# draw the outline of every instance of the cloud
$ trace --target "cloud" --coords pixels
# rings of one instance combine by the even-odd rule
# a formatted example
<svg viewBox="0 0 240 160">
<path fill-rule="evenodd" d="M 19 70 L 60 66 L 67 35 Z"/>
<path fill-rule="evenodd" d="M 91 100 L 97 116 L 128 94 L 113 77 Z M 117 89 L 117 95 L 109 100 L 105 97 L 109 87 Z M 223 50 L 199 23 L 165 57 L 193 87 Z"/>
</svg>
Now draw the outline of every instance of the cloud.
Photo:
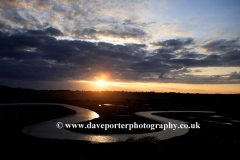
<svg viewBox="0 0 240 160">
<path fill-rule="evenodd" d="M 65 6 L 63 6 L 59 4 L 56 4 L 51 8 L 55 11 L 61 13 L 66 13 L 66 11 L 64 7 Z"/>
<path fill-rule="evenodd" d="M 228 53 L 222 55 L 221 59 L 224 63 L 226 66 L 239 66 L 240 64 L 240 51 L 238 50 L 234 50 L 227 52 Z"/>
<path fill-rule="evenodd" d="M 63 36 L 63 34 L 60 30 L 50 27 L 44 30 L 27 30 L 28 33 L 34 35 L 42 35 L 57 36 Z"/>
<path fill-rule="evenodd" d="M 194 17 L 196 18 L 186 19 L 181 19 L 181 21 L 177 20 L 177 19 L 172 22 L 166 22 L 159 25 L 160 30 L 159 31 L 160 36 L 176 36 L 187 37 L 191 36 L 196 35 L 197 32 L 199 32 L 199 30 L 195 30 L 204 23 L 200 22 L 202 21 L 202 18 L 198 17 Z"/>
<path fill-rule="evenodd" d="M 240 72 L 232 72 L 229 77 L 229 79 L 232 79 L 230 80 L 235 79 L 240 79 Z"/>
<path fill-rule="evenodd" d="M 30 7 L 32 8 L 39 11 L 50 10 L 55 3 L 56 5 L 56 2 L 49 0 L 34 0 L 31 2 L 30 0 L 28 4 L 29 4 L 33 5 Z"/>
<path fill-rule="evenodd" d="M 191 68 L 203 67 L 230 66 L 240 66 L 239 61 L 239 50 L 234 50 L 221 54 L 204 54 L 196 52 L 190 52 L 184 47 L 194 45 L 194 39 L 172 39 L 161 42 L 160 47 L 153 50 L 148 50 L 146 44 L 136 44 L 132 43 L 115 45 L 111 43 L 101 42 L 92 42 L 80 40 L 63 40 L 55 38 L 64 34 L 60 30 L 52 27 L 41 30 L 28 30 L 24 29 L 13 32 L 8 32 L 5 30 L 0 31 L 0 75 L 2 79 L 11 80 L 17 79 L 21 80 L 44 81 L 84 80 L 93 80 L 95 76 L 103 73 L 107 73 L 112 81 L 134 81 L 143 82 L 182 83 L 240 83 L 238 79 L 234 78 L 235 74 L 232 74 L 229 78 L 225 76 L 205 76 L 195 75 L 197 72 L 191 70 Z"/>
<path fill-rule="evenodd" d="M 12 28 L 10 25 L 6 24 L 2 21 L 0 21 L 0 29 L 3 30 L 11 30 Z"/>
<path fill-rule="evenodd" d="M 19 11 L 11 10 L 4 10 L 2 14 L 3 18 L 7 19 L 8 22 L 9 20 L 12 24 L 16 25 L 20 25 L 26 27 L 28 27 L 30 23 L 31 23 L 33 22 L 29 21 L 21 16 L 18 12 Z"/>
<path fill-rule="evenodd" d="M 221 55 L 213 54 L 209 55 L 207 55 L 206 54 L 205 59 L 212 60 L 219 60 L 221 57 Z"/>
<path fill-rule="evenodd" d="M 217 66 L 221 66 L 221 62 L 218 60 L 212 59 L 214 60 L 204 59 L 199 59 L 201 60 L 195 59 L 186 58 L 184 59 L 173 59 L 167 60 L 164 62 L 169 64 L 176 65 L 180 65 L 186 67 L 204 67 Z"/>
<path fill-rule="evenodd" d="M 82 30 L 77 30 L 73 32 L 75 36 L 83 38 L 92 39 L 98 39 L 101 37 L 117 38 L 124 39 L 142 40 L 146 38 L 147 38 L 147 33 L 144 31 L 140 29 L 136 28 L 131 28 L 123 27 L 125 28 L 121 28 L 113 29 L 112 30 L 106 29 L 98 30 L 90 28 L 85 28 Z"/>
<path fill-rule="evenodd" d="M 14 1 L 4 1 L 1 8 L 2 10 L 3 23 L 0 27 L 7 29 L 14 29 L 12 27 L 20 29 L 24 28 L 30 30 L 38 29 L 43 30 L 48 27 L 58 28 L 62 33 L 66 33 L 70 36 L 73 36 L 77 38 L 91 39 L 108 38 L 135 40 L 140 41 L 149 39 L 150 37 L 147 32 L 147 27 L 151 27 L 154 22 L 149 22 L 143 21 L 133 15 L 129 15 L 123 14 L 125 16 L 117 16 L 121 13 L 132 13 L 129 11 L 125 11 L 128 9 L 133 9 L 127 4 L 133 3 L 134 8 L 143 7 L 135 1 L 130 2 L 126 3 L 116 1 L 112 2 L 92 1 L 58 1 L 46 0 L 20 1 L 16 0 Z M 119 14 L 116 14 L 116 8 L 119 10 Z"/>
<path fill-rule="evenodd" d="M 194 32 L 192 31 L 193 30 L 185 29 L 176 28 L 172 30 L 171 35 L 175 35 L 184 36 L 189 35 L 187 36 L 192 36 Z"/>
<path fill-rule="evenodd" d="M 199 59 L 204 58 L 207 56 L 204 54 L 200 54 L 196 52 L 181 52 L 177 54 L 180 58 L 184 58 L 189 59 L 190 58 L 195 59 Z"/>
<path fill-rule="evenodd" d="M 169 78 L 161 78 L 159 82 L 166 83 L 176 83 L 193 84 L 239 84 L 239 81 L 229 81 L 229 79 L 227 78 L 222 77 L 218 75 L 216 76 L 208 76 L 192 75 L 180 75 L 182 76 L 178 76 Z"/>
<path fill-rule="evenodd" d="M 211 41 L 206 44 L 202 45 L 203 46 L 199 47 L 207 52 L 216 53 L 218 52 L 221 53 L 225 53 L 227 52 L 238 48 L 238 49 L 240 48 L 239 41 L 238 39 L 231 40 L 221 39 L 219 40 L 215 40 Z"/>
<path fill-rule="evenodd" d="M 183 38 L 181 39 L 173 39 L 162 41 L 160 41 L 152 43 L 153 46 L 164 47 L 171 48 L 175 50 L 181 49 L 186 46 L 193 44 L 194 44 L 194 40 L 191 38 Z"/>
<path fill-rule="evenodd" d="M 48 81 L 85 80 L 92 80 L 101 73 L 108 74 L 112 81 L 125 81 L 175 83 L 240 83 L 239 79 L 237 78 L 239 73 L 232 73 L 228 75 L 210 76 L 203 76 L 205 70 L 192 70 L 192 68 L 205 67 L 240 67 L 240 47 L 238 39 L 210 39 L 201 43 L 196 39 L 192 37 L 186 38 L 181 38 L 194 33 L 193 28 L 197 28 L 202 21 L 201 18 L 197 18 L 188 20 L 158 23 L 153 21 L 153 18 L 160 16 L 152 13 L 158 8 L 166 6 L 163 1 L 156 2 L 151 0 L 146 2 L 141 0 L 125 1 L 79 0 L 67 0 L 63 1 L 53 0 L 7 0 L 1 1 L 0 10 L 0 77 L 6 81 L 15 80 Z M 164 40 L 159 41 L 159 36 L 153 33 L 158 33 Z M 166 39 L 166 34 L 171 35 L 171 38 Z M 174 34 L 182 37 L 174 38 Z M 122 42 L 117 44 L 112 42 Z M 154 39 L 157 41 L 149 42 Z"/>
<path fill-rule="evenodd" d="M 94 43 L 82 41 L 77 41 L 57 40 L 54 38 L 47 35 L 38 34 L 34 34 L 27 32 L 23 34 L 11 35 L 2 35 L 0 39 L 1 43 L 0 48 L 1 48 L 0 55 L 1 60 L 4 62 L 5 68 L 13 68 L 17 67 L 22 72 L 13 72 L 14 69 L 11 70 L 10 69 L 8 75 L 6 69 L 4 72 L 3 77 L 8 78 L 18 73 L 24 73 L 26 74 L 20 78 L 30 79 L 32 73 L 41 74 L 37 70 L 44 70 L 49 69 L 49 71 L 45 72 L 46 76 L 43 77 L 44 80 L 46 78 L 48 73 L 52 75 L 47 79 L 49 80 L 58 78 L 60 81 L 63 77 L 57 72 L 63 72 L 68 78 L 85 76 L 85 79 L 91 78 L 84 75 L 92 75 L 93 73 L 114 70 L 118 72 L 124 69 L 120 66 L 127 66 L 131 62 L 138 61 L 140 58 L 135 55 L 129 52 L 135 50 L 140 50 L 146 45 L 134 44 L 130 44 L 126 46 L 107 44 L 109 43 Z M 36 80 L 42 80 L 40 76 L 35 75 Z M 44 65 L 42 66 L 43 63 L 33 63 L 38 61 L 44 62 Z M 26 70 L 26 62 L 30 66 Z M 51 73 L 51 71 L 56 71 L 56 73 Z M 80 71 L 78 73 L 72 71 Z M 58 70 L 59 66 L 62 68 Z M 19 77 L 18 74 L 14 76 Z M 50 68 L 45 66 L 51 66 Z M 53 77 L 54 75 L 59 77 Z M 13 63 L 16 65 L 11 65 Z"/>
</svg>

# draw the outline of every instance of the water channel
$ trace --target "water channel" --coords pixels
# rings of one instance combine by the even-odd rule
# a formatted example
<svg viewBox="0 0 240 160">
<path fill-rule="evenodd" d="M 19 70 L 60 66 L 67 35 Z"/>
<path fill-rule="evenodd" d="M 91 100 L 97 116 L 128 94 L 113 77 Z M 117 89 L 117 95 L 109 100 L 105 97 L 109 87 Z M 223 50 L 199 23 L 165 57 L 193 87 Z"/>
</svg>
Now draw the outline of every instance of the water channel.
<svg viewBox="0 0 240 160">
<path fill-rule="evenodd" d="M 114 142 L 123 141 L 130 137 L 139 138 L 149 136 L 154 136 L 160 140 L 168 139 L 174 137 L 183 135 L 187 133 L 190 129 L 176 128 L 174 131 L 171 127 L 161 131 L 157 131 L 149 133 L 133 134 L 111 134 L 113 135 L 105 134 L 107 135 L 101 134 L 89 134 L 77 133 L 69 131 L 63 128 L 59 130 L 56 126 L 57 122 L 61 122 L 64 124 L 68 124 L 79 123 L 84 121 L 88 121 L 100 117 L 97 113 L 88 109 L 66 104 L 46 103 L 41 103 L 41 105 L 60 105 L 73 110 L 77 112 L 75 113 L 77 114 L 69 116 L 51 120 L 35 124 L 30 126 L 26 126 L 22 131 L 24 133 L 30 136 L 45 138 L 56 139 L 80 140 L 89 141 L 93 143 L 102 143 L 107 142 L 109 143 Z M 215 113 L 211 111 L 146 111 L 144 112 L 136 112 L 135 114 L 139 116 L 145 117 L 156 121 L 162 124 L 175 124 L 179 125 L 189 123 L 187 122 L 181 121 L 167 118 L 154 115 L 151 113 L 164 113 L 169 112 L 167 113 L 184 112 L 194 112 Z M 13 105 L 40 105 L 40 103 L 13 103 L 9 104 L 0 104 L 0 106 Z"/>
</svg>

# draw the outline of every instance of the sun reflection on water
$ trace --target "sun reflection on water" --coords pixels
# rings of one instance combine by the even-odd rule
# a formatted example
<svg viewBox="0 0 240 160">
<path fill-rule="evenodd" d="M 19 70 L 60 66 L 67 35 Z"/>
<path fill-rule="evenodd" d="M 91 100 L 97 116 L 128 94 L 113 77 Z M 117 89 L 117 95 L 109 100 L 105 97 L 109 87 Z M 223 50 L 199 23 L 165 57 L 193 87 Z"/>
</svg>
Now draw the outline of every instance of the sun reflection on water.
<svg viewBox="0 0 240 160">
<path fill-rule="evenodd" d="M 84 141 L 85 140 L 90 141 L 94 143 L 95 141 L 95 143 L 99 143 L 114 142 L 118 142 L 119 140 L 119 139 L 113 136 L 99 135 L 88 135 L 84 137 Z M 81 141 L 82 139 L 83 137 L 81 137 Z"/>
</svg>

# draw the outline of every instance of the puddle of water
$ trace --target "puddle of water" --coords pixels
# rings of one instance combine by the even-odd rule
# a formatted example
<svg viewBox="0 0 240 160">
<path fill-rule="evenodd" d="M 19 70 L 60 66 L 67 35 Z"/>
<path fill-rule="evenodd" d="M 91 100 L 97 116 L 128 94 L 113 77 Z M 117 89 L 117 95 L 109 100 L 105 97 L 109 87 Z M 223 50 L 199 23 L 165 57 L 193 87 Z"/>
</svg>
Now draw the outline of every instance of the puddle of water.
<svg viewBox="0 0 240 160">
<path fill-rule="evenodd" d="M 215 121 L 205 120 L 202 121 L 213 123 L 217 123 L 229 125 L 234 125 L 231 123 L 227 123 Z"/>
<path fill-rule="evenodd" d="M 222 123 L 228 125 L 234 125 L 231 123 Z"/>
<path fill-rule="evenodd" d="M 240 122 L 240 120 L 230 120 L 233 122 Z"/>
<path fill-rule="evenodd" d="M 99 106 L 107 106 L 111 107 L 111 106 L 124 107 L 129 107 L 125 105 L 121 105 L 109 104 L 99 104 Z"/>
<path fill-rule="evenodd" d="M 209 116 L 215 118 L 225 117 L 226 116 L 216 115 L 212 115 L 214 116 Z"/>
</svg>

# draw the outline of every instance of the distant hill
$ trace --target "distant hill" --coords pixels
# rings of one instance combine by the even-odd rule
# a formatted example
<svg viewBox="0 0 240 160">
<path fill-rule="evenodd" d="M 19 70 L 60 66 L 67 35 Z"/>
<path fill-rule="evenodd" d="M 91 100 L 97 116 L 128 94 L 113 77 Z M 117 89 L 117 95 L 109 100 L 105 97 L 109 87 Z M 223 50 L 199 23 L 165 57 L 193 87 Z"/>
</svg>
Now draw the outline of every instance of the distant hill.
<svg viewBox="0 0 240 160">
<path fill-rule="evenodd" d="M 7 87 L 7 86 L 0 85 L 0 90 L 4 90 L 13 89 L 11 87 Z"/>
<path fill-rule="evenodd" d="M 35 90 L 25 89 L 17 88 L 13 88 L 1 85 L 0 86 L 0 95 L 1 95 L 0 99 L 0 103 L 7 103 L 24 102 L 29 102 L 27 101 L 31 102 L 33 98 L 34 100 L 35 98 L 33 97 L 37 97 L 35 93 L 34 95 Z"/>
<path fill-rule="evenodd" d="M 193 110 L 203 109 L 206 110 L 217 110 L 233 112 L 239 108 L 237 104 L 240 98 L 240 94 L 197 94 L 171 93 L 137 92 L 108 91 L 81 91 L 59 90 L 37 90 L 29 89 L 13 88 L 0 85 L 0 103 L 16 103 L 39 102 L 62 103 L 75 103 L 88 104 L 89 102 L 104 103 L 128 103 L 138 105 L 146 104 L 158 107 L 168 107 L 183 108 Z"/>
</svg>

